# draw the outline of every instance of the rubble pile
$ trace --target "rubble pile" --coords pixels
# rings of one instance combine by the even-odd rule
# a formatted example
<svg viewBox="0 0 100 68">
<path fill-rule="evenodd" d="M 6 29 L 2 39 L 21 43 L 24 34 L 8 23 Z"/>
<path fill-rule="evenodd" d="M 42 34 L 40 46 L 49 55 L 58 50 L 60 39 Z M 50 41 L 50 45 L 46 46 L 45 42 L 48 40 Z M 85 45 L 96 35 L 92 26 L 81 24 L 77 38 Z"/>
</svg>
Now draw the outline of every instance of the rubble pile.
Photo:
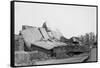
<svg viewBox="0 0 100 68">
<path fill-rule="evenodd" d="M 53 58 L 57 59 L 62 58 L 68 58 L 69 56 L 66 51 L 68 51 L 66 47 L 70 44 L 67 44 L 71 41 L 67 39 L 59 32 L 61 31 L 54 31 L 47 27 L 46 23 L 44 23 L 42 27 L 36 27 L 23 25 L 19 35 L 15 35 L 15 53 L 16 51 L 15 56 L 15 63 L 18 64 L 26 65 L 27 64 L 33 64 L 33 61 L 37 61 L 50 59 L 52 58 L 53 60 Z M 72 48 L 71 50 L 73 50 Z"/>
</svg>

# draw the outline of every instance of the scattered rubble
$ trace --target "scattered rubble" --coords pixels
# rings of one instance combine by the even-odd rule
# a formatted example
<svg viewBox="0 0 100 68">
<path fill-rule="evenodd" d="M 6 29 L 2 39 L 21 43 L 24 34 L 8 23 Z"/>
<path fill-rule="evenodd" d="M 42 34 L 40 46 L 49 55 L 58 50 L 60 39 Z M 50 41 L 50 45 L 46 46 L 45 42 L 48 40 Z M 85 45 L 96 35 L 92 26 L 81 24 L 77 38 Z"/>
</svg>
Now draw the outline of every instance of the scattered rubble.
<svg viewBox="0 0 100 68">
<path fill-rule="evenodd" d="M 84 50 L 82 51 L 83 48 L 80 47 L 76 48 L 74 46 L 70 47 L 69 45 L 72 45 L 77 43 L 77 45 L 81 45 L 80 44 L 78 39 L 74 37 L 70 39 L 66 39 L 61 33 L 58 29 L 58 31 L 54 31 L 52 30 L 48 27 L 47 26 L 45 22 L 42 27 L 36 27 L 24 25 L 22 26 L 22 30 L 21 30 L 19 35 L 15 35 L 15 63 L 21 65 L 19 64 L 23 65 L 25 64 L 26 66 L 26 64 L 30 65 L 34 64 L 34 61 L 38 61 L 50 59 L 57 59 L 68 58 L 74 55 L 71 53 L 73 55 L 69 55 L 69 52 L 76 52 L 80 51 L 84 52 Z"/>
</svg>

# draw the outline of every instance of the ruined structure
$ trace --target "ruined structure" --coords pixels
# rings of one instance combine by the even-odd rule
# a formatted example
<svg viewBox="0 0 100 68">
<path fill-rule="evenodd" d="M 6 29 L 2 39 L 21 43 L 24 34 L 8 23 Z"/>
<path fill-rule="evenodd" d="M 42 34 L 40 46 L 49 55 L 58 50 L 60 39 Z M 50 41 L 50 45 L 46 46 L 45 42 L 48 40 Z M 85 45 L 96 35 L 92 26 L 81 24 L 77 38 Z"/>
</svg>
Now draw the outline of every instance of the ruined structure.
<svg viewBox="0 0 100 68">
<path fill-rule="evenodd" d="M 38 27 L 26 26 L 25 25 L 23 26 L 21 31 L 20 32 L 20 33 L 23 38 L 25 45 L 26 48 L 24 48 L 28 51 L 34 51 L 35 50 L 42 51 L 48 54 L 52 54 L 54 50 L 54 48 L 62 46 L 66 46 L 67 44 L 63 42 L 60 41 L 60 39 L 62 36 L 62 35 L 59 31 L 57 34 L 57 31 L 50 30 L 46 25 L 46 23 L 44 23 L 42 27 Z"/>
<path fill-rule="evenodd" d="M 52 59 L 61 59 L 68 58 L 73 56 L 73 54 L 79 54 L 84 52 L 89 49 L 87 49 L 77 45 L 80 45 L 80 43 L 77 37 L 73 37 L 69 39 L 67 39 L 63 36 L 59 30 L 56 31 L 52 30 L 48 27 L 47 26 L 45 22 L 42 27 L 36 27 L 24 25 L 23 24 L 22 29 L 19 34 L 20 35 L 15 35 L 15 63 L 18 64 L 24 65 L 26 64 L 30 65 L 34 64 L 34 61 L 38 61 Z"/>
</svg>

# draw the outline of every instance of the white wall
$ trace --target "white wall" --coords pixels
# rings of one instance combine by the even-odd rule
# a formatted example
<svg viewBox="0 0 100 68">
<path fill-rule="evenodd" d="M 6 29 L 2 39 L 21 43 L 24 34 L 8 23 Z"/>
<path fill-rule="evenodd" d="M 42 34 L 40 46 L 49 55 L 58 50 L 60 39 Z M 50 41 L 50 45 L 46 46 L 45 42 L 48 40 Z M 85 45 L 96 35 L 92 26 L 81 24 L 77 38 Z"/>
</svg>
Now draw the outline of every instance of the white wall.
<svg viewBox="0 0 100 68">
<path fill-rule="evenodd" d="M 0 32 L 1 30 L 0 35 L 0 68 L 10 68 L 10 0 L 0 0 Z M 96 63 L 91 63 L 77 64 L 70 64 L 58 65 L 44 66 L 39 66 L 36 68 L 48 68 L 46 67 L 51 68 L 99 68 L 100 64 L 100 62 Z M 88 4 L 89 6 L 89 4 L 93 5 L 94 4 L 95 5 L 100 3 L 100 2 L 99 2 L 96 0 L 37 0 L 35 1 L 47 2 L 51 2 L 64 3 L 79 4 Z M 100 42 L 100 35 L 99 37 L 99 44 Z M 100 10 L 100 4 L 99 6 L 99 12 Z M 100 51 L 100 46 L 99 48 L 99 53 Z M 100 58 L 100 53 L 99 55 L 99 60 Z M 100 15 L 99 13 L 99 17 L 100 19 Z M 99 28 L 100 30 L 100 25 Z M 27 68 L 29 67 L 24 67 Z M 32 68 L 31 66 L 30 68 Z"/>
</svg>

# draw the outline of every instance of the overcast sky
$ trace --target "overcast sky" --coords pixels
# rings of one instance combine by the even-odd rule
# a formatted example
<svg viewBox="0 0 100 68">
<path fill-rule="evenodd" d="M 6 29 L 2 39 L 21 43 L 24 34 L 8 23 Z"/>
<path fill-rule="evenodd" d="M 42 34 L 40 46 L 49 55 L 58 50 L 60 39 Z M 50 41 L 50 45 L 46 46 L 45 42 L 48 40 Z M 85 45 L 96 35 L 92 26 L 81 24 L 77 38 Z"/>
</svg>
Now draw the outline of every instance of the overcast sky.
<svg viewBox="0 0 100 68">
<path fill-rule="evenodd" d="M 56 29 L 56 28 L 60 30 L 60 31 L 65 37 L 69 38 L 73 36 L 76 36 L 84 34 L 89 32 L 93 32 L 96 33 L 96 8 L 94 7 L 87 7 L 79 6 L 63 5 L 58 5 L 44 4 L 32 3 L 28 3 L 16 2 L 15 5 L 15 34 L 18 34 L 21 29 L 22 29 L 22 25 L 27 25 L 41 27 L 44 22 L 46 21 L 48 26 L 52 28 L 52 29 Z"/>
</svg>

